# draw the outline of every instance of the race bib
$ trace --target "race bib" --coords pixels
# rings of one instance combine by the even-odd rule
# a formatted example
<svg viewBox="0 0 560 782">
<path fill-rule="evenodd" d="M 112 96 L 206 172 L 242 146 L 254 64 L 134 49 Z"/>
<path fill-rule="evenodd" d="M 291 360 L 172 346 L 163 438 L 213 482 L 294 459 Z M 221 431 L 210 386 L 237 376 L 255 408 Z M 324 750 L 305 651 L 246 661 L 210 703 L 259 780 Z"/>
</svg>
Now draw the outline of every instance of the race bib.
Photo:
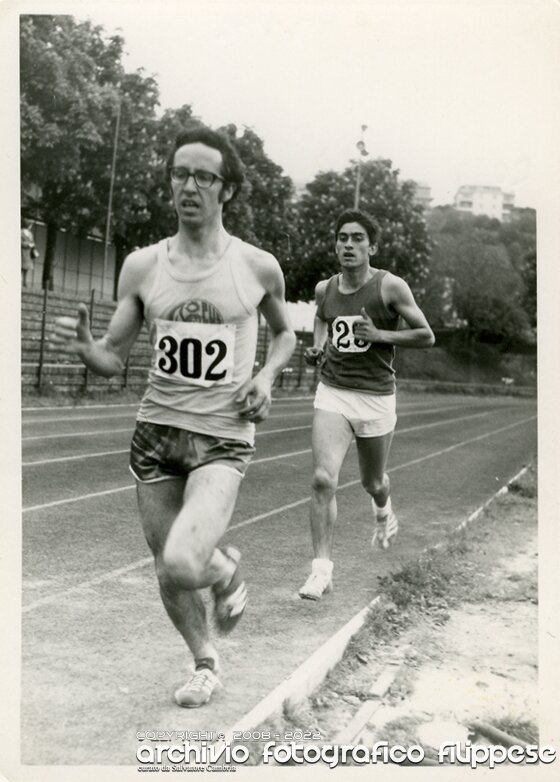
<svg viewBox="0 0 560 782">
<path fill-rule="evenodd" d="M 353 331 L 356 321 L 363 320 L 359 314 L 354 316 L 341 316 L 334 319 L 332 326 L 332 344 L 339 352 L 348 353 L 366 352 L 372 343 L 356 338 Z"/>
<path fill-rule="evenodd" d="M 154 370 L 157 375 L 163 378 L 171 378 L 184 384 L 205 387 L 230 384 L 233 380 L 235 333 L 235 324 L 206 323 L 175 321 L 155 319 L 156 332 L 155 347 L 155 361 Z"/>
</svg>

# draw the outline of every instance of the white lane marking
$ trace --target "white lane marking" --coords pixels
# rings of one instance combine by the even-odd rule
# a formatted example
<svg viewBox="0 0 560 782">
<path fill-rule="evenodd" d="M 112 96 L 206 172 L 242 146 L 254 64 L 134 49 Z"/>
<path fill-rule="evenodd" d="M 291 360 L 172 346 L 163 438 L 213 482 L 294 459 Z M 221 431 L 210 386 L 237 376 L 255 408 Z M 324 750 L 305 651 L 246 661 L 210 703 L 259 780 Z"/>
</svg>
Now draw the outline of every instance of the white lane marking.
<svg viewBox="0 0 560 782">
<path fill-rule="evenodd" d="M 120 418 L 128 416 L 135 413 L 141 403 L 133 405 L 115 405 L 106 407 L 113 408 L 121 407 L 132 408 L 130 411 L 116 412 L 110 412 L 106 414 L 89 415 L 85 414 L 75 415 L 66 415 L 52 416 L 44 418 L 40 417 L 34 417 L 26 419 L 22 421 L 23 425 L 28 425 L 47 423 L 57 423 L 65 421 L 98 420 L 103 419 Z M 84 406 L 79 408 L 72 408 L 76 411 L 95 409 L 106 409 L 102 406 Z M 306 402 L 313 401 L 313 397 L 299 397 L 292 400 L 295 402 Z M 275 408 L 283 402 L 273 399 L 273 404 Z M 48 410 L 65 410 L 68 408 L 41 408 Z"/>
<path fill-rule="evenodd" d="M 29 407 L 22 407 L 22 412 L 38 412 L 56 410 L 88 410 L 112 408 L 130 407 L 135 408 L 139 406 L 141 399 L 137 402 L 131 403 L 115 403 L 91 405 L 82 405 L 78 407 L 61 406 L 61 405 Z M 273 403 L 278 404 L 286 403 L 288 404 L 294 401 L 310 400 L 314 398 L 312 395 L 308 396 L 273 398 Z"/>
<path fill-rule="evenodd" d="M 73 422 L 75 421 L 92 420 L 96 421 L 103 420 L 115 419 L 127 417 L 132 413 L 126 412 L 124 413 L 110 413 L 102 415 L 93 416 L 89 415 L 64 416 L 59 416 L 44 418 L 31 419 L 22 421 L 22 426 L 29 426 L 46 423 L 60 423 L 66 421 Z"/>
<path fill-rule="evenodd" d="M 457 418 L 423 424 L 395 431 L 395 435 L 407 433 L 421 429 L 425 429 L 469 419 L 486 416 L 490 414 L 490 411 L 463 416 Z M 101 456 L 111 454 L 121 454 L 128 453 L 130 449 L 126 449 L 119 451 L 107 452 L 100 454 L 89 454 L 72 457 L 62 457 L 58 459 L 45 460 L 38 462 L 23 463 L 23 466 L 30 466 L 59 461 L 64 461 L 81 458 L 88 458 L 92 456 Z M 90 498 L 96 496 L 95 492 L 94 494 L 82 495 L 78 497 L 55 501 L 41 505 L 31 506 L 23 508 L 23 512 L 40 509 L 46 507 L 78 501 L 82 498 Z M 310 447 L 306 449 L 254 460 L 251 463 L 252 465 L 277 460 L 275 459 L 286 458 L 312 452 Z M 128 487 L 122 487 L 115 490 L 101 491 L 99 495 L 125 490 Z"/>
<path fill-rule="evenodd" d="M 22 612 L 26 613 L 37 607 L 57 601 L 61 598 L 100 583 L 112 580 L 123 574 L 142 567 L 153 562 L 152 557 L 145 557 L 122 568 L 110 571 L 95 578 L 51 595 L 39 599 L 22 608 Z M 536 415 L 506 426 L 460 442 L 448 447 L 398 465 L 388 470 L 388 472 L 394 472 L 450 452 L 465 445 L 470 444 L 522 425 L 537 418 Z M 237 523 L 228 528 L 228 532 L 250 525 L 283 512 L 310 502 L 312 497 L 308 496 L 297 501 L 282 506 Z M 361 480 L 354 480 L 339 486 L 339 490 L 359 484 Z M 135 487 L 123 487 L 121 490 Z M 112 490 L 108 493 L 120 490 Z"/>
<path fill-rule="evenodd" d="M 133 427 L 128 427 L 119 429 L 97 430 L 60 434 L 56 434 L 32 436 L 22 438 L 22 441 L 29 442 L 27 441 L 54 439 L 62 439 L 70 437 L 76 437 L 93 436 L 128 432 L 131 436 L 133 432 Z M 301 429 L 310 428 L 310 425 L 301 426 L 257 432 L 255 436 L 259 436 Z"/>
<path fill-rule="evenodd" d="M 130 453 L 130 448 L 113 450 L 101 452 L 96 452 L 60 457 L 56 457 L 40 460 L 22 462 L 22 467 L 30 467 L 77 460 L 102 457 L 111 455 L 126 454 Z M 305 429 L 309 429 L 310 425 L 301 426 L 278 429 L 261 432 L 256 433 L 256 436 L 261 436 Z"/>
<path fill-rule="evenodd" d="M 21 513 L 25 513 L 57 506 L 81 501 L 113 494 L 124 491 L 127 491 L 135 488 L 135 484 L 130 484 L 125 486 L 82 495 L 75 497 L 52 501 L 38 505 L 23 507 Z"/>
<path fill-rule="evenodd" d="M 97 585 L 113 579 L 147 565 L 153 563 L 153 556 L 148 556 L 127 566 L 110 571 L 104 574 L 58 593 L 58 595 L 48 595 L 38 599 L 22 608 L 22 613 L 26 613 L 34 609 L 43 605 L 52 603 L 58 597 L 65 597 L 71 594 L 85 590 Z"/>
<path fill-rule="evenodd" d="M 105 457 L 105 456 L 129 453 L 130 448 L 98 452 L 90 452 L 81 454 L 59 457 L 52 457 L 46 459 L 22 462 L 22 467 L 30 467 L 83 459 Z M 397 430 L 396 434 L 409 432 L 419 428 L 428 428 L 441 425 L 447 423 L 452 423 L 467 419 L 489 415 L 490 411 L 486 411 L 479 413 L 471 414 L 453 419 L 447 419 L 401 430 Z M 266 435 L 306 429 L 311 428 L 311 424 L 301 426 L 265 431 L 256 433 L 256 437 Z M 277 457 L 269 457 L 266 459 L 253 461 L 252 463 L 258 463 L 262 461 L 270 461 Z M 305 453 L 311 449 L 305 449 L 307 450 L 294 453 Z M 433 411 L 439 413 L 442 409 Z"/>
<path fill-rule="evenodd" d="M 67 421 L 96 420 L 126 417 L 129 413 L 109 413 L 105 415 L 74 415 L 56 416 L 44 418 L 38 417 L 23 420 L 21 424 L 29 426 L 34 424 L 51 423 L 57 423 Z M 89 405 L 76 408 L 57 407 L 33 408 L 26 408 L 22 410 L 35 410 L 39 411 L 64 410 L 70 409 L 74 411 L 121 408 L 133 408 L 130 413 L 134 413 L 139 406 L 139 402 L 131 405 Z M 428 412 L 422 409 L 423 405 L 432 405 L 435 401 L 431 399 L 424 401 L 413 401 L 399 402 L 399 410 L 406 406 L 414 409 L 408 412 Z M 274 408 L 281 404 L 291 406 L 293 402 L 313 402 L 314 396 L 307 397 L 296 397 L 290 400 L 273 399 Z M 451 409 L 463 407 L 464 401 L 455 404 L 433 409 Z M 283 417 L 286 413 L 279 415 L 272 415 L 267 419 Z M 513 403 L 508 401 L 507 406 L 512 406 Z M 484 404 L 484 401 L 479 401 L 478 404 Z M 478 400 L 472 400 L 475 404 Z M 312 405 L 309 409 L 313 409 Z"/>
<path fill-rule="evenodd" d="M 25 442 L 41 440 L 58 439 L 62 439 L 74 437 L 94 436 L 129 432 L 131 435 L 133 430 L 134 429 L 130 426 L 124 428 L 99 430 L 91 430 L 79 432 L 64 433 L 48 434 L 22 437 L 20 441 Z"/>
<path fill-rule="evenodd" d="M 32 467 L 55 463 L 68 462 L 78 460 L 82 460 L 90 458 L 97 458 L 112 455 L 123 454 L 127 453 L 131 450 L 127 448 L 125 449 L 113 450 L 101 452 L 94 452 L 86 454 L 80 454 L 71 456 L 57 457 L 40 460 L 25 462 L 20 463 L 22 467 Z"/>
<path fill-rule="evenodd" d="M 39 412 L 56 410 L 65 411 L 88 410 L 129 407 L 137 407 L 140 403 L 139 401 L 134 403 L 115 403 L 91 405 L 81 405 L 78 407 L 74 407 L 62 405 L 27 407 L 21 407 L 22 412 Z"/>
<path fill-rule="evenodd" d="M 485 412 L 462 416 L 452 419 L 446 419 L 442 421 L 433 422 L 426 424 L 422 424 L 395 431 L 395 436 L 401 434 L 412 432 L 421 429 L 425 429 L 443 425 L 447 423 L 453 423 L 465 420 L 489 415 L 489 411 Z M 306 449 L 284 454 L 282 454 L 282 458 L 288 458 L 292 456 L 297 456 L 306 453 L 311 453 L 312 449 L 308 448 Z M 273 456 L 254 460 L 250 463 L 249 467 L 254 464 L 263 463 L 276 460 L 277 456 Z"/>
<path fill-rule="evenodd" d="M 62 421 L 69 421 L 73 422 L 77 421 L 100 420 L 115 419 L 126 417 L 122 414 L 108 414 L 110 415 L 96 416 L 94 420 L 91 416 L 74 416 L 66 418 L 57 417 L 30 421 L 24 421 L 22 425 L 30 425 L 48 423 L 59 423 Z M 301 411 L 289 412 L 292 417 L 308 415 L 312 408 L 308 408 Z M 286 412 L 283 413 L 275 414 L 268 416 L 267 420 L 282 418 L 286 417 Z M 135 419 L 132 419 L 134 424 Z"/>
</svg>

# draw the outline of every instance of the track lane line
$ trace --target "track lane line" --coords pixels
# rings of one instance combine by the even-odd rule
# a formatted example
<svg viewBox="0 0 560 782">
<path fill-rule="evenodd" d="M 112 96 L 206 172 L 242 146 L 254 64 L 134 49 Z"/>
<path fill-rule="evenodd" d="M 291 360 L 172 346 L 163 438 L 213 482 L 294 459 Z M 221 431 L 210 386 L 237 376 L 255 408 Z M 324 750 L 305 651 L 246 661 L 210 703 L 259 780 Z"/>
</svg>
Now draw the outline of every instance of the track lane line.
<svg viewBox="0 0 560 782">
<path fill-rule="evenodd" d="M 48 464 L 65 462 L 91 458 L 97 458 L 111 455 L 126 454 L 130 453 L 130 447 L 123 449 L 113 450 L 101 452 L 97 452 L 60 457 L 54 457 L 46 459 L 20 463 L 22 467 L 29 467 L 40 466 Z M 299 426 L 273 430 L 257 433 L 256 436 L 262 436 L 270 434 L 276 434 L 305 429 L 309 429 L 312 425 Z"/>
<path fill-rule="evenodd" d="M 98 410 L 121 408 L 137 409 L 141 402 L 140 398 L 137 402 L 131 403 L 90 404 L 77 406 L 51 405 L 47 406 L 21 407 L 21 413 L 52 411 L 54 410 L 75 412 L 79 411 Z M 315 397 L 314 393 L 309 395 L 298 396 L 272 397 L 272 403 L 276 406 L 284 404 L 289 406 L 294 402 L 313 401 Z M 430 404 L 434 400 L 422 400 L 413 400 L 402 401 L 401 404 L 412 405 L 417 405 Z M 74 416 L 67 416 L 60 420 L 71 420 Z M 34 421 L 40 421 L 40 418 L 35 418 Z"/>
<path fill-rule="evenodd" d="M 45 464 L 89 458 L 98 457 L 121 453 L 126 453 L 130 450 L 130 446 L 125 449 L 70 455 L 62 457 L 54 457 L 46 459 L 30 461 L 21 463 L 22 467 L 36 466 Z M 88 435 L 107 434 L 126 432 L 132 432 L 132 429 L 126 428 L 127 429 L 105 430 L 98 432 L 72 433 L 60 435 L 56 434 L 25 438 L 22 440 L 51 439 Z M 312 423 L 304 425 L 256 432 L 255 437 L 307 429 L 311 428 Z M 439 413 L 445 411 L 457 409 L 456 405 L 451 407 L 435 408 L 423 411 L 425 413 Z M 399 418 L 417 414 L 417 411 L 411 411 L 400 414 Z M 488 414 L 494 410 L 473 414 L 471 417 Z M 446 419 L 449 420 L 462 420 L 461 419 Z"/>
<path fill-rule="evenodd" d="M 153 563 L 153 556 L 148 556 L 126 566 L 113 570 L 77 585 L 51 595 L 47 595 L 22 607 L 22 613 L 26 613 L 38 607 L 55 602 L 59 599 L 91 587 L 117 578 L 121 575 Z M 389 474 L 437 457 L 455 450 L 466 445 L 479 441 L 508 430 L 515 428 L 536 419 L 536 415 L 530 417 L 514 423 L 460 442 L 409 461 L 400 464 L 388 470 Z M 286 511 L 310 502 L 312 497 L 308 496 L 301 499 L 266 512 L 237 523 L 229 527 L 227 532 L 237 530 Z M 359 484 L 361 480 L 357 479 L 346 483 L 339 486 L 339 491 Z"/>
<path fill-rule="evenodd" d="M 523 424 L 538 417 L 534 416 L 532 417 L 470 439 L 461 442 L 432 453 L 398 465 L 388 469 L 387 472 L 391 473 L 439 456 L 452 451 L 458 448 Z M 310 502 L 311 496 L 302 499 L 278 509 L 270 511 L 260 515 L 238 523 L 228 528 L 228 531 L 240 528 L 256 522 L 297 506 Z M 361 479 L 356 479 L 339 485 L 338 490 L 344 489 L 361 484 Z"/>
<path fill-rule="evenodd" d="M 87 420 L 104 420 L 127 417 L 134 415 L 140 404 L 137 404 L 131 411 L 115 412 L 109 412 L 105 414 L 91 415 L 84 414 L 78 415 L 74 415 L 42 417 L 22 418 L 22 425 L 30 426 L 35 424 L 52 423 L 69 422 Z M 302 402 L 313 401 L 313 397 L 301 398 L 296 401 Z M 278 401 L 273 400 L 274 407 L 278 407 Z M 276 417 L 281 417 L 287 413 L 277 414 Z M 85 409 L 94 409 L 93 408 L 79 408 L 80 412 Z M 54 409 L 66 409 L 64 408 L 48 408 L 49 410 Z M 292 404 L 289 406 L 296 406 Z"/>
<path fill-rule="evenodd" d="M 99 420 L 104 421 L 112 419 L 124 418 L 125 416 L 117 413 L 94 417 L 90 416 L 74 416 L 66 418 L 57 417 L 30 421 L 23 421 L 22 424 L 27 426 L 46 423 L 59 423 L 62 421 L 74 422 L 79 421 Z M 308 408 L 300 411 L 295 411 L 289 414 L 295 417 L 296 416 L 305 415 L 309 413 L 312 408 Z M 286 412 L 283 413 L 271 414 L 266 420 L 285 418 Z M 135 423 L 136 418 L 132 418 L 132 422 Z"/>
<path fill-rule="evenodd" d="M 124 407 L 137 408 L 140 404 L 141 400 L 139 398 L 138 402 L 130 403 L 115 403 L 91 405 L 82 405 L 78 407 L 63 406 L 59 405 L 30 407 L 21 407 L 22 412 L 38 412 L 56 410 L 87 410 L 113 408 L 120 408 Z M 313 399 L 313 395 L 307 396 L 289 397 L 280 397 L 282 398 L 273 397 L 273 403 L 279 404 L 286 403 L 288 404 L 294 401 L 299 401 Z"/>
<path fill-rule="evenodd" d="M 25 442 L 41 440 L 58 439 L 62 439 L 70 437 L 89 436 L 93 436 L 116 433 L 133 432 L 133 425 L 125 428 L 104 430 L 89 430 L 82 432 L 77 432 L 58 433 L 39 435 L 31 435 L 22 437 L 20 441 Z M 416 414 L 426 414 L 458 409 L 463 406 L 455 404 L 442 407 L 435 407 L 427 409 L 415 410 L 410 410 L 399 413 L 399 418 Z M 255 433 L 257 436 L 274 432 L 282 432 L 288 430 L 282 429 Z M 298 415 L 313 414 L 313 407 L 309 410 L 303 411 L 293 414 Z M 286 414 L 281 415 L 270 416 L 265 420 L 268 421 L 279 418 L 284 418 Z M 499 409 L 510 409 L 508 407 Z"/>
<path fill-rule="evenodd" d="M 26 437 L 22 438 L 22 442 L 26 442 L 34 440 L 63 439 L 68 437 L 91 436 L 129 432 L 132 436 L 133 428 L 129 427 L 123 429 L 97 430 L 76 433 L 58 434 L 43 435 Z M 271 434 L 302 429 L 311 427 L 308 425 L 302 425 L 293 427 L 256 432 L 256 437 Z"/>
<path fill-rule="evenodd" d="M 453 419 L 448 419 L 415 426 L 395 431 L 395 435 L 409 433 L 417 430 L 431 428 L 447 424 L 489 415 L 491 411 L 483 412 L 464 416 Z M 79 501 L 81 499 L 87 499 L 98 496 L 94 493 L 77 497 L 54 501 L 41 505 L 31 506 L 22 508 L 22 512 L 26 512 L 39 509 L 67 503 Z M 312 452 L 310 447 L 302 450 L 256 459 L 251 462 L 249 466 L 276 460 L 282 458 L 288 458 Z M 121 487 L 116 489 L 99 492 L 99 496 L 136 487 L 134 483 L 127 487 Z M 87 458 L 97 454 L 88 454 L 90 455 L 71 457 L 69 459 Z M 125 449 L 121 451 L 108 452 L 118 454 L 129 453 L 129 449 Z M 38 463 L 38 462 L 28 463 L 28 467 Z M 67 461 L 68 460 L 65 456 L 61 461 Z M 109 455 L 107 453 L 98 455 Z"/>
<path fill-rule="evenodd" d="M 128 412 L 110 412 L 105 415 L 77 415 L 53 416 L 45 418 L 37 417 L 23 418 L 22 425 L 29 426 L 35 424 L 67 422 L 85 420 L 100 420 L 126 417 Z M 114 405 L 82 406 L 78 408 L 68 408 L 59 406 L 40 408 L 23 408 L 22 413 L 27 410 L 40 411 L 65 410 L 69 409 L 74 411 L 101 410 L 119 408 L 132 408 L 132 414 L 138 409 L 139 403 L 131 405 Z M 434 404 L 434 399 L 423 401 L 399 401 L 399 408 L 412 407 L 414 411 L 421 412 L 424 406 Z M 274 409 L 283 404 L 288 407 L 293 406 L 293 402 L 313 402 L 314 396 L 307 397 L 295 397 L 290 401 L 278 399 L 272 399 Z M 457 408 L 462 407 L 462 402 L 449 406 Z M 520 406 L 508 401 L 507 406 Z M 286 414 L 285 412 L 274 417 L 281 417 Z"/>
</svg>

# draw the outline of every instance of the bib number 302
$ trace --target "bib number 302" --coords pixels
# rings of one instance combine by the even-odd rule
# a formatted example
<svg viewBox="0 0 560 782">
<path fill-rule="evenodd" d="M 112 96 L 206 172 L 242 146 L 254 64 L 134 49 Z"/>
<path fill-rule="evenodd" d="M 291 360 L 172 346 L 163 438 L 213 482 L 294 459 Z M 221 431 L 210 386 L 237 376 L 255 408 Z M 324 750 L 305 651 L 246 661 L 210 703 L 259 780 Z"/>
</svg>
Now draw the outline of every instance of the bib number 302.
<svg viewBox="0 0 560 782">
<path fill-rule="evenodd" d="M 158 348 L 163 351 L 163 355 L 157 363 L 160 370 L 168 374 L 175 374 L 178 370 L 183 377 L 193 379 L 200 379 L 204 374 L 204 379 L 208 381 L 215 381 L 224 380 L 227 370 L 219 368 L 226 355 L 227 349 L 225 343 L 221 340 L 212 340 L 204 346 L 204 351 L 207 356 L 216 356 L 203 373 L 203 347 L 201 341 L 195 338 L 183 338 L 179 344 L 174 337 L 163 337 L 158 344 Z"/>
<path fill-rule="evenodd" d="M 232 381 L 234 337 L 232 324 L 204 324 L 176 323 L 163 325 L 160 321 L 157 331 L 156 343 L 155 370 L 158 375 L 188 384 L 203 386 L 228 383 Z"/>
</svg>

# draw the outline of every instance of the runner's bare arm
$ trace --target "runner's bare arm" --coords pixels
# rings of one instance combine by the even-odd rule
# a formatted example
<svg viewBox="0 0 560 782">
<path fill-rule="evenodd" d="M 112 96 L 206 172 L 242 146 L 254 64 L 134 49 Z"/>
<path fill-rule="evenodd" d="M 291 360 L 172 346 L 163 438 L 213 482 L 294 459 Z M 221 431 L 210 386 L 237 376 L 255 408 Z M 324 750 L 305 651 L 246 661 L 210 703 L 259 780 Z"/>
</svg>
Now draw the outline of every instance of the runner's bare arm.
<svg viewBox="0 0 560 782">
<path fill-rule="evenodd" d="M 273 263 L 267 264 L 260 277 L 266 292 L 262 300 L 259 308 L 271 329 L 272 337 L 266 362 L 260 373 L 267 376 L 272 383 L 278 374 L 288 363 L 295 347 L 296 338 L 288 317 L 285 296 L 285 286 L 283 274 L 277 261 L 273 259 Z"/>
<path fill-rule="evenodd" d="M 262 421 L 268 414 L 271 401 L 272 385 L 277 375 L 288 363 L 295 347 L 296 337 L 288 318 L 285 297 L 285 286 L 284 279 L 280 266 L 274 257 L 267 253 L 260 253 L 252 266 L 264 292 L 259 308 L 266 320 L 272 335 L 265 364 L 255 377 L 246 383 L 239 391 L 236 398 L 240 405 L 239 414 L 243 417 L 256 422 Z"/>
<path fill-rule="evenodd" d="M 318 316 L 318 308 L 323 302 L 326 290 L 327 281 L 321 281 L 316 285 L 315 292 L 315 299 L 317 307 L 316 313 L 314 318 L 313 339 L 313 346 L 306 349 L 304 353 L 304 357 L 307 363 L 314 366 L 320 362 L 323 354 L 323 350 L 328 334 L 328 324 Z"/>
<path fill-rule="evenodd" d="M 354 330 L 356 337 L 370 342 L 390 344 L 401 347 L 416 348 L 423 348 L 432 346 L 436 340 L 424 314 L 415 301 L 408 284 L 401 278 L 389 273 L 383 283 L 382 294 L 386 305 L 400 315 L 408 327 L 393 331 L 378 329 L 370 317 L 362 308 L 362 320 L 357 322 Z"/>
<path fill-rule="evenodd" d="M 78 318 L 62 317 L 56 319 L 54 329 L 49 338 L 50 347 L 78 355 L 87 367 L 97 374 L 110 377 L 123 371 L 126 359 L 143 323 L 143 307 L 138 295 L 139 265 L 129 256 L 124 262 L 119 281 L 118 298 L 117 307 L 112 317 L 106 334 L 100 340 L 94 340 L 90 328 L 89 313 L 85 304 L 78 305 Z"/>
</svg>

